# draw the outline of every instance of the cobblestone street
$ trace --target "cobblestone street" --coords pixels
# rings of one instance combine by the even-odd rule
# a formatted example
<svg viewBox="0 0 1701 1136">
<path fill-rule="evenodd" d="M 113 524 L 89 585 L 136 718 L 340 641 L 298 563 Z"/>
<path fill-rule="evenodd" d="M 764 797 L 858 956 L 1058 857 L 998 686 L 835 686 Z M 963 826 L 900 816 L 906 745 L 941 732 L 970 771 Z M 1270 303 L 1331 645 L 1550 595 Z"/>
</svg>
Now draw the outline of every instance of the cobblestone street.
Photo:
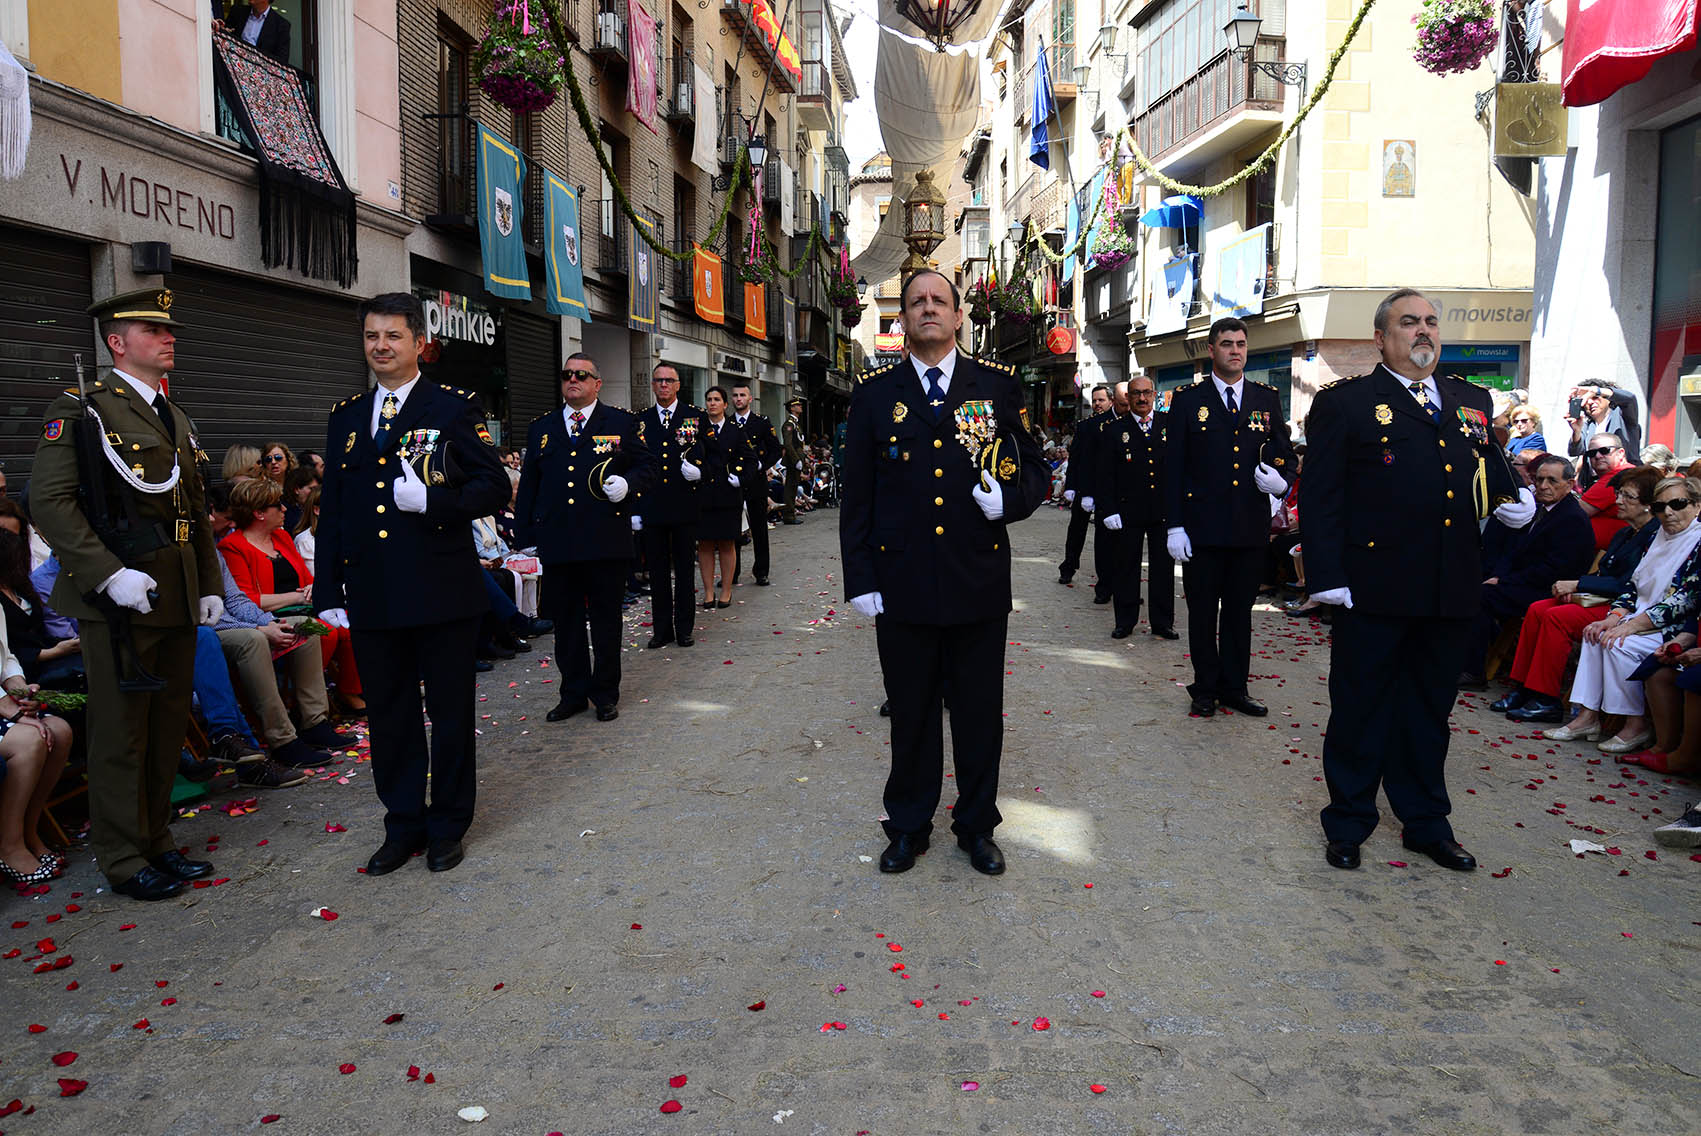
<svg viewBox="0 0 1701 1136">
<path fill-rule="evenodd" d="M 877 873 L 886 746 L 873 632 L 842 602 L 833 511 L 776 533 L 774 587 L 739 586 L 733 609 L 709 614 L 691 650 L 643 651 L 642 604 L 631 612 L 620 720 L 549 725 L 553 640 L 482 677 L 481 801 L 462 867 L 438 877 L 417 863 L 381 880 L 357 873 L 382 836 L 367 766 L 340 765 L 303 788 L 264 795 L 247 814 L 219 796 L 174 830 L 225 882 L 155 906 L 110 897 L 85 853 L 47 896 L 7 900 L 0 1097 L 4 1133 L 229 1133 L 258 1130 L 282 1133 L 457 1132 L 457 1109 L 482 1105 L 494 1133 L 1322 1133 L 1693 1133 L 1701 1097 L 1701 984 L 1694 974 L 1701 865 L 1651 835 L 1695 798 L 1696 787 L 1507 731 L 1475 695 L 1460 703 L 1450 764 L 1455 829 L 1483 869 L 1455 875 L 1403 850 L 1391 816 L 1365 846 L 1362 871 L 1325 867 L 1319 824 L 1328 629 L 1265 607 L 1254 616 L 1254 695 L 1271 704 L 1271 718 L 1187 719 L 1185 641 L 1111 640 L 1108 609 L 1092 606 L 1089 568 L 1070 589 L 1054 582 L 1067 514 L 1049 509 L 1015 528 L 1017 612 L 1010 618 L 1001 830 L 1008 874 L 979 877 L 938 822 L 933 848 L 908 875 Z M 1573 836 L 1604 843 L 1612 854 L 1572 855 Z M 88 1083 L 62 1100 L 62 1078 Z"/>
</svg>

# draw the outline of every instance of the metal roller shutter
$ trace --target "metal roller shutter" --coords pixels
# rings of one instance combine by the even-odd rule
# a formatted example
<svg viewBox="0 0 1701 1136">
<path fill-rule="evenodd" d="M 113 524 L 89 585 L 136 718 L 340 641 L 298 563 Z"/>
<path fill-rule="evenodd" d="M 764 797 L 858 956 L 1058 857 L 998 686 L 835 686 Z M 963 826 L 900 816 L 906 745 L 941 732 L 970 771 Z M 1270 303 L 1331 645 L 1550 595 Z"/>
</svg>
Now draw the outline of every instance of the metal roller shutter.
<svg viewBox="0 0 1701 1136">
<path fill-rule="evenodd" d="M 554 410 L 560 406 L 558 349 L 556 343 L 557 323 L 511 309 L 504 312 L 504 330 L 506 340 L 509 418 L 504 442 L 517 448 L 524 445 L 526 431 L 533 420 Z"/>
<path fill-rule="evenodd" d="M 13 497 L 22 491 L 29 476 L 45 410 L 61 391 L 76 384 L 72 355 L 81 353 L 90 379 L 94 378 L 96 361 L 94 327 L 85 310 L 92 302 L 89 246 L 26 230 L 0 226 L 0 336 L 0 455 Z"/>
<path fill-rule="evenodd" d="M 283 287 L 197 267 L 182 267 L 166 278 L 174 293 L 173 316 L 184 325 L 178 329 L 177 370 L 170 376 L 171 396 L 194 418 L 217 477 L 227 447 L 239 441 L 256 445 L 279 439 L 297 451 L 323 449 L 328 412 L 335 402 L 366 389 L 368 381 L 354 301 Z"/>
</svg>

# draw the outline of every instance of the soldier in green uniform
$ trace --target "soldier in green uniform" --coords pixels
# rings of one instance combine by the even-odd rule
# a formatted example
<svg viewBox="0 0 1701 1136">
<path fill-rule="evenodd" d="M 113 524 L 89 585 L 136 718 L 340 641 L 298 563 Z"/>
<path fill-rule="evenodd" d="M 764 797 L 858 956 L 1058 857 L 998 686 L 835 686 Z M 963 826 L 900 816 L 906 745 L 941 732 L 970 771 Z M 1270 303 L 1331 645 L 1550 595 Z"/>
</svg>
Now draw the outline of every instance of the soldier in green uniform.
<svg viewBox="0 0 1701 1136">
<path fill-rule="evenodd" d="M 211 873 L 213 865 L 182 856 L 169 830 L 170 796 L 189 717 L 197 623 L 211 625 L 221 616 L 223 586 L 197 466 L 204 459 L 193 421 L 160 390 L 176 359 L 170 290 L 150 288 L 114 296 L 91 307 L 114 364 L 81 395 L 73 388 L 55 400 L 46 413 L 31 484 L 32 518 L 63 564 L 50 601 L 56 610 L 79 621 L 89 689 L 88 764 L 92 851 L 116 891 L 137 900 L 160 900 L 181 891 L 185 882 Z M 77 437 L 86 413 L 97 419 L 98 459 L 104 468 L 80 469 Z M 140 690 L 135 679 L 143 673 L 163 679 L 163 689 Z M 99 533 L 90 513 L 108 518 Z"/>
<path fill-rule="evenodd" d="M 805 458 L 805 443 L 801 421 L 806 400 L 795 397 L 786 402 L 787 416 L 782 426 L 782 445 L 784 469 L 784 497 L 781 503 L 782 522 L 789 525 L 802 523 L 796 514 L 797 508 L 796 502 Z"/>
</svg>

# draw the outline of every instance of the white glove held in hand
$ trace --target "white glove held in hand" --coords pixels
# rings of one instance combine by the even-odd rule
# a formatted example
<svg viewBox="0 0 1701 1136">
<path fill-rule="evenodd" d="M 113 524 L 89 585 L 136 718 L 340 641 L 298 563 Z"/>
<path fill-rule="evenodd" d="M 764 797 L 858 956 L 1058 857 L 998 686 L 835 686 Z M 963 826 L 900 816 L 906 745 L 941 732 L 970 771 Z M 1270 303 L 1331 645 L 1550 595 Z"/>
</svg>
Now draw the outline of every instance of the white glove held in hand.
<svg viewBox="0 0 1701 1136">
<path fill-rule="evenodd" d="M 736 474 L 728 474 L 728 483 L 734 488 L 740 488 L 741 484 L 740 480 Z"/>
<path fill-rule="evenodd" d="M 989 482 L 984 478 L 970 493 L 988 521 L 999 521 L 1004 514 L 1004 504 L 1002 486 L 995 480 Z"/>
<path fill-rule="evenodd" d="M 605 494 L 610 502 L 619 503 L 627 497 L 629 490 L 629 485 L 625 478 L 618 475 L 610 475 L 602 483 Z"/>
<path fill-rule="evenodd" d="M 1123 523 L 1119 514 L 1113 514 L 1102 519 L 1105 528 L 1110 531 L 1121 531 L 1123 527 Z"/>
<path fill-rule="evenodd" d="M 681 472 L 685 480 L 689 482 L 697 482 L 701 476 L 701 469 L 682 456 L 680 464 Z"/>
<path fill-rule="evenodd" d="M 1494 517 L 1510 528 L 1522 528 L 1535 516 L 1536 506 L 1532 491 L 1527 487 L 1519 489 L 1519 500 L 1506 503 L 1494 509 Z"/>
<path fill-rule="evenodd" d="M 1254 476 L 1255 485 L 1262 492 L 1277 496 L 1285 495 L 1288 488 L 1288 483 L 1274 468 L 1265 463 L 1260 463 L 1256 468 Z"/>
<path fill-rule="evenodd" d="M 1191 559 L 1192 553 L 1191 543 L 1183 527 L 1175 527 L 1168 531 L 1166 543 L 1167 550 L 1172 558 L 1179 563 L 1186 563 Z"/>
<path fill-rule="evenodd" d="M 199 609 L 199 624 L 210 627 L 218 623 L 224 614 L 224 603 L 222 598 L 217 596 L 204 596 L 200 598 Z"/>
<path fill-rule="evenodd" d="M 1065 490 L 1063 496 L 1065 502 L 1069 504 L 1073 504 L 1076 497 L 1076 491 L 1071 489 L 1069 490 Z"/>
<path fill-rule="evenodd" d="M 1081 508 L 1086 512 L 1090 514 L 1095 511 L 1095 500 L 1092 496 L 1080 497 Z"/>
<path fill-rule="evenodd" d="M 319 619 L 329 626 L 341 629 L 349 629 L 350 625 L 346 608 L 339 607 L 324 610 L 319 613 Z"/>
<path fill-rule="evenodd" d="M 427 488 L 409 463 L 401 461 L 401 477 L 393 485 L 394 501 L 398 510 L 411 513 L 425 513 L 427 505 Z"/>
<path fill-rule="evenodd" d="M 1310 598 L 1322 604 L 1338 605 L 1350 610 L 1353 606 L 1353 602 L 1350 588 L 1346 587 L 1318 591 L 1309 593 Z"/>
<path fill-rule="evenodd" d="M 634 515 L 630 518 L 631 528 L 632 532 L 640 532 L 643 527 L 643 522 L 641 516 Z"/>
<path fill-rule="evenodd" d="M 873 618 L 884 611 L 883 598 L 881 592 L 872 592 L 850 598 L 850 603 L 857 612 L 867 618 Z"/>
<path fill-rule="evenodd" d="M 151 576 L 131 568 L 123 568 L 111 576 L 99 589 L 120 606 L 145 614 L 152 612 L 151 603 L 146 592 L 157 587 L 157 581 Z"/>
</svg>

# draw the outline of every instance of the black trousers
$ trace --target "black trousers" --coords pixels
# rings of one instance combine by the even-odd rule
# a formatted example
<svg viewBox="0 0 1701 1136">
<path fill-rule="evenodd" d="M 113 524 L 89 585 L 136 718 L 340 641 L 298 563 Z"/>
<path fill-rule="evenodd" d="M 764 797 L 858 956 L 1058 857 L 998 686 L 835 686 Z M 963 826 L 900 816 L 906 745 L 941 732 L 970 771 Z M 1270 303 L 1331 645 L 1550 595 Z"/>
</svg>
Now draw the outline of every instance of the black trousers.
<svg viewBox="0 0 1701 1136">
<path fill-rule="evenodd" d="M 651 591 L 653 632 L 663 638 L 692 637 L 695 623 L 696 538 L 694 525 L 650 525 L 647 521 L 641 532 Z"/>
<path fill-rule="evenodd" d="M 996 799 L 1003 731 L 1002 694 L 1008 616 L 967 624 L 945 626 L 905 623 L 881 614 L 876 621 L 878 650 L 891 709 L 892 768 L 883 795 L 888 819 L 882 824 L 889 835 L 930 833 L 942 792 L 945 692 L 950 691 L 950 727 L 958 798 L 953 810 L 952 831 L 960 835 L 990 834 L 1001 821 Z"/>
<path fill-rule="evenodd" d="M 1525 587 L 1511 587 L 1499 584 L 1484 584 L 1481 588 L 1478 616 L 1472 623 L 1471 633 L 1462 659 L 1462 670 L 1477 674 L 1484 673 L 1487 654 L 1499 632 L 1504 621 L 1522 617 L 1532 603 L 1547 597 L 1548 593 Z"/>
<path fill-rule="evenodd" d="M 481 618 L 477 616 L 438 624 L 390 629 L 353 629 L 351 637 L 368 707 L 373 778 L 378 796 L 386 809 L 385 826 L 388 839 L 410 844 L 462 837 L 472 822 L 476 793 L 474 664 Z M 428 748 L 424 724 L 426 713 L 433 724 Z M 419 690 L 424 681 L 423 714 Z M 427 804 L 427 774 L 430 780 L 430 800 Z"/>
<path fill-rule="evenodd" d="M 1079 570 L 1081 557 L 1089 527 L 1092 522 L 1092 516 L 1083 509 L 1078 495 L 1070 509 L 1070 519 L 1066 537 L 1064 558 L 1059 567 L 1060 576 L 1072 576 Z"/>
<path fill-rule="evenodd" d="M 1444 767 L 1449 741 L 1449 715 L 1457 698 L 1456 683 L 1472 628 L 1470 618 L 1372 616 L 1337 608 L 1333 624 L 1333 645 L 1329 682 L 1331 710 L 1323 752 L 1323 768 L 1331 802 L 1320 815 L 1327 839 L 1361 843 L 1378 825 L 1376 794 L 1381 785 L 1408 838 L 1418 843 L 1453 839 Z"/>
<path fill-rule="evenodd" d="M 1257 595 L 1266 550 L 1262 547 L 1195 547 L 1192 558 L 1182 568 L 1188 608 L 1189 651 L 1194 668 L 1194 682 L 1186 688 L 1193 697 L 1219 699 L 1246 694 L 1250 661 L 1250 612 Z"/>
<path fill-rule="evenodd" d="M 544 564 L 539 608 L 555 621 L 561 702 L 568 705 L 588 701 L 599 707 L 618 704 L 621 677 L 622 635 L 622 597 L 631 562 L 623 558 Z"/>
<path fill-rule="evenodd" d="M 1106 532 L 1113 556 L 1112 589 L 1116 627 L 1134 627 L 1138 621 L 1141 604 L 1142 544 L 1150 561 L 1150 574 L 1148 623 L 1153 629 L 1168 629 L 1174 626 L 1175 593 L 1174 588 L 1174 562 L 1167 551 L 1167 527 L 1160 522 L 1145 526 L 1124 527 L 1120 532 Z"/>
<path fill-rule="evenodd" d="M 755 578 L 766 579 L 770 573 L 769 536 L 767 524 L 767 485 L 764 477 L 761 483 L 745 495 L 745 505 L 749 520 L 753 560 L 752 571 Z M 734 579 L 738 579 L 742 571 L 742 546 L 736 546 Z"/>
</svg>

